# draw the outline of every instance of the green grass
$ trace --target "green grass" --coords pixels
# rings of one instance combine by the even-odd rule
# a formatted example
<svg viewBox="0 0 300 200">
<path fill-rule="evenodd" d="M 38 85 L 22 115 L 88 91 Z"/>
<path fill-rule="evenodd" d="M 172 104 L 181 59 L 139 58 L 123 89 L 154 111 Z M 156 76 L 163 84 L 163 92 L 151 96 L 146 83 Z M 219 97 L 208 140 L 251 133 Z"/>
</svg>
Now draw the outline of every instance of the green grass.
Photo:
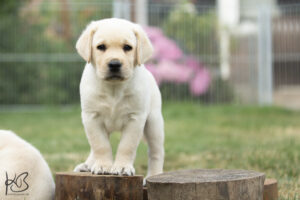
<svg viewBox="0 0 300 200">
<path fill-rule="evenodd" d="M 245 106 L 208 106 L 186 103 L 165 103 L 163 110 L 165 121 L 165 130 L 166 134 L 165 145 L 166 156 L 165 161 L 165 171 L 194 168 L 208 168 L 247 169 L 265 172 L 267 178 L 275 178 L 279 181 L 280 199 L 300 199 L 300 112 L 291 111 L 274 107 L 266 107 L 262 108 Z M 76 164 L 85 160 L 88 154 L 89 146 L 84 133 L 80 117 L 80 111 L 79 107 L 65 108 L 54 107 L 40 110 L 18 110 L 14 111 L 10 110 L 0 112 L 0 129 L 11 129 L 38 148 L 46 158 L 53 172 L 72 170 Z M 138 150 L 135 167 L 138 174 L 145 174 L 147 166 L 147 146 L 142 142 Z M 114 149 L 118 146 L 119 134 L 113 134 L 111 139 Z"/>
</svg>

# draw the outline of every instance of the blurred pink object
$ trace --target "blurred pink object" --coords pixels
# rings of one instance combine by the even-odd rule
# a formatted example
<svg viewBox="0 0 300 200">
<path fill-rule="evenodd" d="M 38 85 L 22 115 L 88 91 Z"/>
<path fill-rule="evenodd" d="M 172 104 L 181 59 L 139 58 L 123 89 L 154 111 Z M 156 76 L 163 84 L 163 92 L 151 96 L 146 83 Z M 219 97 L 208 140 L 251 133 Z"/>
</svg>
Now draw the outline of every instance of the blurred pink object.
<svg viewBox="0 0 300 200">
<path fill-rule="evenodd" d="M 197 59 L 191 56 L 187 56 L 185 60 L 186 60 L 186 65 L 194 70 L 198 70 L 200 66 L 201 67 L 206 67 L 199 63 L 199 61 Z"/>
<path fill-rule="evenodd" d="M 162 80 L 171 82 L 180 83 L 188 82 L 192 74 L 192 70 L 188 69 L 185 65 L 178 64 L 170 60 L 161 60 L 163 61 L 159 62 L 157 66 L 159 79 Z"/>
<path fill-rule="evenodd" d="M 143 28 L 146 32 L 150 40 L 153 42 L 158 38 L 160 37 L 164 37 L 163 32 L 161 31 L 162 30 L 156 27 L 143 27 Z"/>
<path fill-rule="evenodd" d="M 177 44 L 172 40 L 169 39 L 165 37 L 161 37 L 153 43 L 153 44 L 155 48 L 155 57 L 159 59 L 166 59 L 175 60 L 180 59 L 183 55 L 182 51 L 178 48 Z"/>
<path fill-rule="evenodd" d="M 198 96 L 202 95 L 203 94 L 208 90 L 210 83 L 211 80 L 209 71 L 204 68 L 201 68 L 196 74 L 194 78 L 190 81 L 190 90 L 193 95 Z"/>
<path fill-rule="evenodd" d="M 144 28 L 148 35 L 154 47 L 154 58 L 159 60 L 162 59 L 172 59 L 170 60 L 180 59 L 183 55 L 182 51 L 181 50 L 177 45 L 176 42 L 166 37 L 161 30 L 155 27 L 144 27 Z"/>
<path fill-rule="evenodd" d="M 173 62 L 169 60 L 164 60 L 155 65 L 151 64 L 147 64 L 146 67 L 153 75 L 159 85 L 163 82 L 167 82 L 184 83 L 189 81 L 193 71 L 187 68 L 183 65 L 180 65 Z"/>
<path fill-rule="evenodd" d="M 191 56 L 185 56 L 182 51 L 177 45 L 176 42 L 166 37 L 160 29 L 155 27 L 144 27 L 144 28 L 150 39 L 153 45 L 154 49 L 154 55 L 150 64 L 147 64 L 146 67 L 154 76 L 158 84 L 165 82 L 171 82 L 179 84 L 184 83 L 189 84 L 190 91 L 194 96 L 198 96 L 204 94 L 208 90 L 209 86 L 211 80 L 209 72 L 197 59 Z"/>
</svg>

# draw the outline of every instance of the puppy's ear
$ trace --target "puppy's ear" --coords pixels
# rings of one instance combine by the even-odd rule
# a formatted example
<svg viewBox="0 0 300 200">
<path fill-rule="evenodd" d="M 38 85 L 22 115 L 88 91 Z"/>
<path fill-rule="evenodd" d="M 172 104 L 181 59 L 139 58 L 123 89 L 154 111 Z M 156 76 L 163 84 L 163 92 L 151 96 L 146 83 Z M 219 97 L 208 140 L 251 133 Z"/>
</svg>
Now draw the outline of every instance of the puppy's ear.
<svg viewBox="0 0 300 200">
<path fill-rule="evenodd" d="M 151 43 L 147 35 L 141 26 L 135 24 L 134 27 L 134 32 L 136 36 L 137 42 L 136 53 L 136 57 L 135 59 L 136 65 L 140 65 L 143 64 L 152 56 L 153 52 L 153 48 Z"/>
<path fill-rule="evenodd" d="M 76 48 L 80 56 L 87 62 L 91 62 L 92 52 L 92 44 L 93 36 L 96 30 L 96 22 L 91 22 L 87 27 L 82 33 L 77 41 L 76 46 Z"/>
</svg>

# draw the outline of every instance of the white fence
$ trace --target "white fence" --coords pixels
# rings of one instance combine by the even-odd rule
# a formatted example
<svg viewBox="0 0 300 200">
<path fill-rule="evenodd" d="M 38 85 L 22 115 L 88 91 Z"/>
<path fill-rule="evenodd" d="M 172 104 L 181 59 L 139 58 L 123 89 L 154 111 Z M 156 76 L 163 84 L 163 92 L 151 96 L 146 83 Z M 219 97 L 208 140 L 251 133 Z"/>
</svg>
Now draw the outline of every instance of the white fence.
<svg viewBox="0 0 300 200">
<path fill-rule="evenodd" d="M 119 5 L 109 2 L 90 2 L 60 0 L 62 1 L 32 1 L 33 3 L 17 6 L 14 12 L 3 13 L 0 25 L 0 105 L 14 104 L 68 104 L 79 103 L 78 87 L 84 63 L 75 51 L 74 45 L 79 35 L 89 21 L 121 15 L 130 19 L 139 19 L 148 24 L 145 29 L 153 43 L 156 53 L 147 64 L 148 69 L 153 73 L 160 86 L 164 100 L 189 101 L 207 103 L 227 103 L 276 104 L 300 107 L 300 5 L 280 6 L 265 6 L 257 7 L 253 5 L 238 10 L 239 20 L 232 26 L 227 26 L 219 20 L 217 6 L 208 6 L 189 4 L 148 4 L 142 14 L 134 6 L 124 1 Z M 252 10 L 258 10 L 253 16 Z M 251 14 L 243 13 L 244 9 Z"/>
</svg>

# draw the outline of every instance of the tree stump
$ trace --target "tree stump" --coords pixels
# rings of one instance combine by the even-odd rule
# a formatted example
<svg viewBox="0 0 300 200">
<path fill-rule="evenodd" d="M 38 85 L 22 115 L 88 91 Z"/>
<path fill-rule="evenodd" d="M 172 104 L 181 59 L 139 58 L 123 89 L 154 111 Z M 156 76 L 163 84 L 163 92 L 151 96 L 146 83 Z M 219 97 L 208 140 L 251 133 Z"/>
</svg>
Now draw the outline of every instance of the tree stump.
<svg viewBox="0 0 300 200">
<path fill-rule="evenodd" d="M 147 178 L 148 198 L 150 200 L 263 200 L 264 174 L 252 171 L 240 170 L 225 170 L 217 169 L 215 170 L 203 169 L 197 170 L 185 170 L 165 173 Z"/>
<path fill-rule="evenodd" d="M 264 189 L 263 200 L 278 200 L 278 190 L 277 183 L 276 179 L 266 179 L 264 185 Z"/>
<path fill-rule="evenodd" d="M 148 196 L 147 189 L 145 186 L 143 189 L 143 200 L 148 200 Z"/>
<path fill-rule="evenodd" d="M 90 173 L 78 173 L 73 172 L 69 173 L 56 173 L 56 189 L 55 200 L 143 200 L 143 176 L 126 176 L 104 175 L 94 175 Z"/>
</svg>

